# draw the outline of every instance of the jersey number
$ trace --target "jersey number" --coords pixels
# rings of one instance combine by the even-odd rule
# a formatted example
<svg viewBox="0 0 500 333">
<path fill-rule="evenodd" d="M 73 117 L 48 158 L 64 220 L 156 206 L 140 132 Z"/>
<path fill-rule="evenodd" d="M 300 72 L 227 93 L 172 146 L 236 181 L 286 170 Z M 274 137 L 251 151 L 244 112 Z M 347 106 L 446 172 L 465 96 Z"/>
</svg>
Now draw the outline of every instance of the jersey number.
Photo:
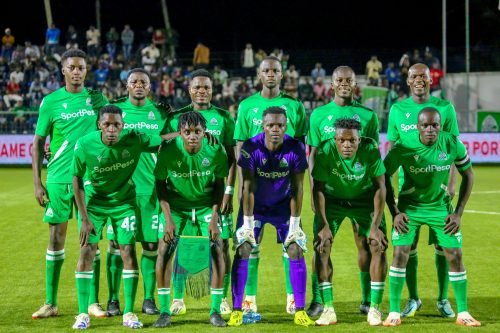
<svg viewBox="0 0 500 333">
<path fill-rule="evenodd" d="M 136 220 L 135 216 L 129 216 L 131 217 L 126 217 L 123 221 L 121 225 L 121 228 L 126 230 L 127 231 L 135 231 Z"/>
</svg>

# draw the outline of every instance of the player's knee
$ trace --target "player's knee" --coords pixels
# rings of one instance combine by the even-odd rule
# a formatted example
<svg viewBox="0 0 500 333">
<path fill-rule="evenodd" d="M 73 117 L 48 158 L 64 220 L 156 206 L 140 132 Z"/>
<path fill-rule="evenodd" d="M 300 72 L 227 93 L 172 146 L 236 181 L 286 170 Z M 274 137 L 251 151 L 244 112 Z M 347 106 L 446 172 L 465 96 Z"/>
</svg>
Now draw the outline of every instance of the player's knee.
<svg viewBox="0 0 500 333">
<path fill-rule="evenodd" d="M 293 260 L 297 260 L 303 257 L 303 252 L 302 248 L 295 243 L 293 243 L 288 246 L 287 251 L 288 257 Z"/>
<path fill-rule="evenodd" d="M 121 255 L 124 265 L 124 267 L 128 267 L 135 266 L 137 262 L 136 258 L 135 247 L 133 244 L 131 245 L 126 245 L 120 246 L 120 251 Z"/>
<path fill-rule="evenodd" d="M 245 242 L 237 248 L 237 254 L 240 259 L 249 259 L 250 256 L 252 252 L 252 248 L 250 244 L 247 242 Z"/>
<path fill-rule="evenodd" d="M 401 268 L 406 267 L 406 265 L 408 261 L 410 250 L 410 246 L 397 246 L 394 248 L 393 265 L 393 266 Z"/>
<path fill-rule="evenodd" d="M 455 271 L 463 271 L 462 252 L 460 248 L 446 248 L 448 249 L 444 249 L 445 254 L 449 263 L 449 266 L 450 270 Z"/>
</svg>

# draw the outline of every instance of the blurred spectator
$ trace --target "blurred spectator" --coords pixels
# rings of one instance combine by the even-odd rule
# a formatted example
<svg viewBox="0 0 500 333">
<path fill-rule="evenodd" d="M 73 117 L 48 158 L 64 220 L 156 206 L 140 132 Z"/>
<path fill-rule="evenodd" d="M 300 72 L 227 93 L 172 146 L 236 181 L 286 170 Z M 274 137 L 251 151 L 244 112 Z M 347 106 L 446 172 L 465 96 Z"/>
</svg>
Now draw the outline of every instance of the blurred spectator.
<svg viewBox="0 0 500 333">
<path fill-rule="evenodd" d="M 422 56 L 421 58 L 420 51 L 418 49 L 414 49 L 413 53 L 410 60 L 411 65 L 415 64 L 416 63 L 422 63 L 423 61 Z"/>
<path fill-rule="evenodd" d="M 95 82 L 98 88 L 102 88 L 105 85 L 109 75 L 109 70 L 101 63 L 100 62 L 98 69 L 94 72 L 95 76 Z"/>
<path fill-rule="evenodd" d="M 249 96 L 250 96 L 251 93 L 250 88 L 245 78 L 241 78 L 236 88 L 235 97 L 238 102 Z"/>
<path fill-rule="evenodd" d="M 66 41 L 66 49 L 71 49 L 71 48 L 75 49 L 78 48 L 78 33 L 74 27 L 73 25 L 69 25 L 65 35 Z"/>
<path fill-rule="evenodd" d="M 17 45 L 12 53 L 11 60 L 11 62 L 16 63 L 16 64 L 24 62 L 25 57 L 24 50 L 22 46 L 23 45 Z"/>
<path fill-rule="evenodd" d="M 134 32 L 135 31 L 131 30 L 130 25 L 127 24 L 122 31 L 121 34 L 122 47 L 123 53 L 125 60 L 129 59 L 132 52 L 132 47 L 134 40 Z"/>
<path fill-rule="evenodd" d="M 47 29 L 46 34 L 46 40 L 45 44 L 46 48 L 46 54 L 50 56 L 51 55 L 53 55 L 57 50 L 58 45 L 59 47 L 59 41 L 61 32 L 59 28 L 56 27 L 54 23 L 52 23 L 50 27 Z"/>
<path fill-rule="evenodd" d="M 225 83 L 229 76 L 227 72 L 218 65 L 216 65 L 217 66 L 214 66 L 213 77 L 214 81 L 216 79 L 218 79 L 221 84 Z"/>
<path fill-rule="evenodd" d="M 20 85 L 16 82 L 10 79 L 7 83 L 6 88 L 6 92 L 4 96 L 3 95 L 3 99 L 7 108 L 10 109 L 12 106 L 11 102 L 14 101 L 15 103 L 19 102 L 23 103 L 23 99 L 20 93 L 20 89 L 21 91 Z"/>
<path fill-rule="evenodd" d="M 245 48 L 241 53 L 241 63 L 243 71 L 243 76 L 248 77 L 253 77 L 255 73 L 255 57 L 253 48 L 251 43 L 247 43 Z"/>
<path fill-rule="evenodd" d="M 153 44 L 160 50 L 160 55 L 161 57 L 165 56 L 166 52 L 166 45 L 167 41 L 165 33 L 162 29 L 156 29 L 154 32 L 152 39 Z"/>
<path fill-rule="evenodd" d="M 285 53 L 284 53 L 281 58 L 281 62 L 282 70 L 283 73 L 287 71 L 288 70 L 289 58 L 289 54 Z"/>
<path fill-rule="evenodd" d="M 59 82 L 54 75 L 51 75 L 47 81 L 45 85 L 48 92 L 48 94 L 60 88 L 60 84 Z"/>
<path fill-rule="evenodd" d="M 28 40 L 29 41 L 25 41 L 25 46 L 24 53 L 27 60 L 34 61 L 39 60 L 41 56 L 40 50 L 37 45 L 32 45 L 30 41 Z"/>
<path fill-rule="evenodd" d="M 143 56 L 147 53 L 149 53 L 149 57 L 153 59 L 154 60 L 153 64 L 156 64 L 158 59 L 160 58 L 160 51 L 153 42 L 149 42 L 151 43 L 140 51 Z"/>
<path fill-rule="evenodd" d="M 322 78 L 324 78 L 326 74 L 325 69 L 322 68 L 322 64 L 318 62 L 319 63 L 316 63 L 314 68 L 311 72 L 311 76 L 313 81 L 316 82 L 318 78 L 324 79 Z"/>
<path fill-rule="evenodd" d="M 15 37 L 11 34 L 11 30 L 10 28 L 6 28 L 4 32 L 5 32 L 5 34 L 2 38 L 2 43 L 1 56 L 5 58 L 9 61 L 10 61 L 12 54 L 15 41 Z"/>
<path fill-rule="evenodd" d="M 234 98 L 235 92 L 231 83 L 229 79 L 223 84 L 222 89 L 222 104 L 223 108 L 228 109 L 229 105 L 231 105 L 235 103 L 235 99 Z"/>
<path fill-rule="evenodd" d="M 299 76 L 299 74 L 295 67 L 295 65 L 290 65 L 290 66 L 285 72 L 285 78 L 287 79 L 291 79 L 297 82 L 298 82 Z"/>
<path fill-rule="evenodd" d="M 297 80 L 296 80 L 292 78 L 286 78 L 285 81 L 283 89 L 285 92 L 287 94 L 295 98 L 298 98 L 298 91 Z"/>
<path fill-rule="evenodd" d="M 314 108 L 318 107 L 318 106 L 326 104 L 327 99 L 328 95 L 328 87 L 324 84 L 323 79 L 324 78 L 318 77 L 315 84 L 313 89 L 314 93 L 314 99 L 315 103 Z"/>
<path fill-rule="evenodd" d="M 257 53 L 255 55 L 255 67 L 258 68 L 265 57 L 267 57 L 267 53 L 262 49 L 258 49 Z M 255 75 L 255 71 L 252 75 L 253 76 Z"/>
<path fill-rule="evenodd" d="M 378 81 L 380 77 L 380 72 L 381 72 L 383 68 L 382 64 L 378 59 L 376 55 L 372 55 L 370 59 L 366 64 L 366 74 L 369 82 L 368 84 L 373 86 L 377 86 L 378 85 Z"/>
<path fill-rule="evenodd" d="M 193 65 L 194 65 L 196 69 L 201 68 L 208 68 L 208 67 L 210 63 L 210 49 L 205 45 L 201 42 L 198 42 L 198 43 L 194 50 L 193 59 Z"/>
<path fill-rule="evenodd" d="M 39 78 L 35 77 L 33 81 L 31 82 L 28 94 L 27 95 L 30 101 L 30 106 L 33 108 L 39 109 L 38 108 L 44 96 L 44 88 Z"/>
<path fill-rule="evenodd" d="M 117 43 L 119 39 L 119 35 L 115 27 L 110 27 L 110 28 L 106 34 L 106 49 L 108 54 L 112 61 L 113 60 L 114 60 L 116 55 Z"/>
<path fill-rule="evenodd" d="M 99 30 L 97 29 L 92 25 L 91 24 L 89 28 L 86 32 L 87 46 L 87 53 L 90 58 L 93 58 L 98 57 L 99 53 L 99 49 L 100 41 L 101 34 Z"/>
<path fill-rule="evenodd" d="M 146 71 L 151 72 L 153 69 L 156 62 L 156 58 L 152 57 L 149 51 L 145 53 L 144 53 L 141 59 L 142 64 L 144 68 Z"/>
<path fill-rule="evenodd" d="M 153 42 L 153 38 L 154 30 L 153 26 L 148 26 L 148 28 L 146 30 L 142 31 L 140 44 L 140 48 L 142 49 Z"/>
<path fill-rule="evenodd" d="M 424 57 L 424 63 L 430 68 L 432 68 L 433 64 L 436 63 L 437 63 L 439 68 L 441 67 L 439 59 L 433 55 L 429 48 L 430 47 L 426 47 Z"/>
<path fill-rule="evenodd" d="M 409 95 L 409 88 L 407 84 L 407 81 L 410 64 L 410 59 L 407 53 L 403 54 L 399 62 L 400 72 L 400 80 L 401 84 L 400 86 L 400 90 L 402 90 L 405 95 Z"/>
<path fill-rule="evenodd" d="M 22 97 L 21 100 L 16 101 L 16 102 L 15 106 L 10 110 L 15 114 L 14 119 L 14 127 L 12 131 L 12 133 L 20 133 L 27 134 L 26 124 L 25 107 L 24 108 Z"/>
<path fill-rule="evenodd" d="M 270 53 L 270 56 L 273 56 L 281 60 L 283 55 L 283 50 L 276 48 Z"/>
<path fill-rule="evenodd" d="M 388 66 L 384 72 L 385 75 L 388 83 L 388 87 L 390 87 L 394 84 L 396 84 L 400 83 L 400 73 L 399 71 L 395 66 L 394 62 L 390 62 L 389 61 Z"/>
<path fill-rule="evenodd" d="M 35 71 L 37 76 L 39 77 L 41 82 L 43 83 L 46 82 L 49 77 L 50 74 L 46 68 L 44 67 L 39 63 L 37 63 L 35 67 Z"/>
<path fill-rule="evenodd" d="M 10 73 L 9 79 L 14 82 L 20 85 L 22 85 L 22 84 L 24 80 L 24 73 L 21 66 L 16 66 L 15 70 Z"/>
<path fill-rule="evenodd" d="M 174 96 L 175 92 L 174 87 L 175 87 L 175 83 L 174 82 L 168 74 L 164 74 L 161 82 L 160 85 L 159 93 L 160 97 L 160 102 L 172 105 L 173 103 Z"/>
<path fill-rule="evenodd" d="M 441 80 L 444 76 L 444 72 L 442 71 L 438 62 L 433 62 L 430 71 L 430 75 L 432 80 L 430 86 L 430 88 L 431 94 L 437 97 L 441 97 L 442 89 L 441 84 Z"/>
<path fill-rule="evenodd" d="M 312 103 L 314 100 L 314 89 L 313 85 L 312 85 L 309 77 L 305 77 L 305 79 L 304 83 L 299 84 L 298 89 L 299 98 L 305 105 L 307 101 L 308 103 L 310 108 L 312 108 Z"/>
</svg>

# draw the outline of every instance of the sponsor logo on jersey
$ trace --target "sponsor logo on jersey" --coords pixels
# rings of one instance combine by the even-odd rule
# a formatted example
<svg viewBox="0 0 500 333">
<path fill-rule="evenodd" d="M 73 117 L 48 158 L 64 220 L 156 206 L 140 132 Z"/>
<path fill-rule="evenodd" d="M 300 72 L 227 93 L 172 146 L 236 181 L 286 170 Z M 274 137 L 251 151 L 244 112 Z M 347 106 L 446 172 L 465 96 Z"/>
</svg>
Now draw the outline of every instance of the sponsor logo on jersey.
<svg viewBox="0 0 500 333">
<path fill-rule="evenodd" d="M 240 151 L 240 155 L 241 155 L 246 158 L 250 158 L 250 155 L 246 150 L 242 149 Z"/>
<path fill-rule="evenodd" d="M 251 110 L 255 113 L 256 113 L 260 110 L 258 108 L 254 108 Z"/>
<path fill-rule="evenodd" d="M 205 131 L 215 136 L 219 136 L 223 133 L 222 132 L 221 130 L 213 129 L 208 129 Z"/>
<path fill-rule="evenodd" d="M 331 126 L 324 126 L 323 130 L 325 134 L 335 133 L 335 128 Z"/>
<path fill-rule="evenodd" d="M 46 212 L 45 215 L 48 217 L 52 217 L 54 216 L 53 209 L 49 207 Z"/>
<path fill-rule="evenodd" d="M 452 165 L 445 165 L 441 166 L 432 164 L 425 167 L 420 167 L 410 166 L 409 171 L 414 174 L 425 173 L 437 172 L 446 171 L 450 170 L 451 166 Z"/>
<path fill-rule="evenodd" d="M 213 173 L 212 172 L 211 170 L 201 171 L 195 170 L 191 170 L 188 172 L 180 172 L 172 171 L 171 177 L 181 178 L 185 178 L 198 177 L 209 176 Z"/>
<path fill-rule="evenodd" d="M 282 172 L 274 171 L 268 172 L 261 170 L 258 166 L 257 168 L 257 172 L 258 176 L 270 179 L 283 178 L 288 176 L 290 172 L 291 171 L 287 170 Z"/>
<path fill-rule="evenodd" d="M 342 162 L 338 161 L 336 162 L 337 166 L 340 166 L 342 164 L 340 163 Z"/>
<path fill-rule="evenodd" d="M 447 159 L 448 158 L 446 153 L 442 151 L 441 151 L 438 157 L 438 160 L 443 161 Z"/>
<path fill-rule="evenodd" d="M 206 158 L 205 157 L 202 161 L 202 165 L 206 167 L 208 167 L 210 165 L 210 161 Z"/>
<path fill-rule="evenodd" d="M 287 160 L 283 157 L 280 161 L 279 166 L 282 167 L 288 167 L 289 165 Z"/>
<path fill-rule="evenodd" d="M 90 109 L 90 110 L 85 109 L 81 109 L 77 111 L 72 113 L 61 113 L 61 118 L 64 120 L 69 120 L 73 118 L 77 118 L 87 116 L 95 116 L 95 114 L 94 110 Z"/>
<path fill-rule="evenodd" d="M 91 106 L 92 104 L 91 98 L 89 97 L 87 98 L 86 99 L 86 104 L 87 106 Z"/>
<path fill-rule="evenodd" d="M 416 162 L 417 160 L 418 162 L 419 156 L 419 155 L 415 155 L 413 156 Z"/>
<path fill-rule="evenodd" d="M 365 173 L 358 175 L 349 174 L 345 174 L 340 172 L 335 168 L 333 168 L 331 173 L 335 176 L 336 176 L 342 180 L 355 181 L 362 179 L 364 177 Z"/>
<path fill-rule="evenodd" d="M 216 118 L 212 118 L 210 121 L 210 124 L 213 126 L 218 126 L 218 122 Z"/>
<path fill-rule="evenodd" d="M 102 156 L 100 155 L 96 157 L 99 163 L 100 161 L 101 163 L 102 157 Z"/>
<path fill-rule="evenodd" d="M 411 130 L 417 130 L 417 125 L 415 124 L 405 125 L 407 124 L 401 124 L 400 126 L 402 131 L 405 132 L 407 132 Z"/>
<path fill-rule="evenodd" d="M 94 166 L 93 171 L 93 172 L 97 173 L 110 172 L 117 171 L 121 169 L 124 169 L 134 164 L 135 163 L 135 159 L 131 159 L 131 160 L 121 163 L 119 162 L 109 166 L 103 167 Z"/>
<path fill-rule="evenodd" d="M 156 118 L 154 112 L 150 111 L 148 115 L 148 119 L 151 120 L 156 120 Z"/>
<path fill-rule="evenodd" d="M 181 167 L 182 163 L 182 161 L 177 161 L 177 164 L 179 168 Z"/>
<path fill-rule="evenodd" d="M 143 122 L 133 123 L 125 123 L 124 126 L 125 129 L 144 129 L 157 130 L 159 129 L 159 125 L 157 124 L 152 124 L 141 121 Z"/>
<path fill-rule="evenodd" d="M 258 125 L 262 125 L 262 119 L 253 118 L 252 121 L 253 125 L 260 126 Z"/>
<path fill-rule="evenodd" d="M 333 117 L 331 114 L 329 117 L 328 115 L 328 120 L 331 121 Z"/>
<path fill-rule="evenodd" d="M 67 109 L 68 104 L 67 103 L 63 103 L 62 105 L 64 109 Z"/>
<path fill-rule="evenodd" d="M 124 149 L 121 154 L 122 159 L 125 159 L 130 157 L 130 152 L 126 149 Z"/>
<path fill-rule="evenodd" d="M 360 120 L 360 116 L 358 114 L 354 114 L 356 115 L 353 115 L 352 119 L 353 119 L 359 122 Z"/>
<path fill-rule="evenodd" d="M 409 113 L 407 113 L 405 114 L 407 119 L 409 118 L 411 114 Z"/>
<path fill-rule="evenodd" d="M 359 171 L 363 169 L 363 165 L 361 163 L 357 162 L 356 162 L 354 166 L 354 169 L 357 171 Z"/>
</svg>

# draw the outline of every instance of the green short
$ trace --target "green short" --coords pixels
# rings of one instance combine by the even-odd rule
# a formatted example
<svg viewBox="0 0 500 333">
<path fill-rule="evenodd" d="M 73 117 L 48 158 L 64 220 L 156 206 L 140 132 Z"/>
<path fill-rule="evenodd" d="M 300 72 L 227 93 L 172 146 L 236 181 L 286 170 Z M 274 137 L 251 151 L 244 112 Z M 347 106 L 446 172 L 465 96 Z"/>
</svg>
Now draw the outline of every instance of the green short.
<svg viewBox="0 0 500 333">
<path fill-rule="evenodd" d="M 359 236 L 369 237 L 374 209 L 372 199 L 369 203 L 360 200 L 354 201 L 339 200 L 327 199 L 326 204 L 326 217 L 333 236 L 335 236 L 345 218 L 349 218 L 352 224 L 356 227 Z M 319 231 L 320 220 L 318 215 L 315 215 L 314 220 L 314 235 L 316 235 Z M 386 227 L 385 218 L 383 214 L 379 229 L 386 233 Z"/>
<path fill-rule="evenodd" d="M 49 200 L 46 206 L 43 221 L 47 223 L 54 224 L 58 224 L 68 222 L 68 220 L 72 218 L 73 214 L 72 214 L 74 202 L 74 195 L 73 188 L 72 184 L 58 183 L 50 183 L 46 184 L 47 191 Z"/>
<path fill-rule="evenodd" d="M 137 241 L 142 241 L 150 243 L 158 243 L 159 215 L 160 210 L 159 203 L 156 194 L 152 195 L 138 195 L 136 199 L 137 205 L 138 228 L 137 237 Z"/>
<path fill-rule="evenodd" d="M 176 227 L 175 234 L 178 236 L 209 236 L 209 232 L 208 230 L 212 215 L 212 208 L 210 207 L 186 209 L 180 209 L 170 206 L 170 209 L 173 221 Z M 166 223 L 163 213 L 160 213 L 160 221 L 158 233 L 158 240 L 164 237 L 164 230 Z M 222 229 L 219 220 L 219 229 L 222 233 Z"/>
<path fill-rule="evenodd" d="M 229 215 L 220 215 L 221 236 L 221 239 L 226 240 L 228 240 L 232 238 L 233 234 L 233 218 L 232 214 L 227 214 Z"/>
<path fill-rule="evenodd" d="M 453 235 L 445 234 L 444 229 L 446 216 L 451 213 L 448 211 L 444 211 L 441 213 L 431 213 L 433 214 L 423 216 L 422 213 L 416 214 L 410 211 L 405 211 L 409 218 L 408 229 L 410 230 L 405 234 L 400 234 L 393 229 L 392 234 L 392 242 L 393 246 L 407 246 L 412 245 L 415 239 L 417 231 L 423 225 L 429 226 L 429 243 L 439 245 L 444 248 L 462 248 L 462 233 L 459 231 Z"/>
<path fill-rule="evenodd" d="M 93 223 L 96 233 L 91 235 L 89 239 L 89 243 L 94 244 L 98 243 L 102 236 L 102 229 L 107 225 L 106 233 L 109 237 L 111 230 L 112 240 L 116 240 L 121 245 L 135 244 L 136 240 L 137 227 L 136 218 L 136 208 L 129 205 L 124 206 L 106 207 L 97 207 L 87 206 L 87 213 L 90 221 Z"/>
</svg>

